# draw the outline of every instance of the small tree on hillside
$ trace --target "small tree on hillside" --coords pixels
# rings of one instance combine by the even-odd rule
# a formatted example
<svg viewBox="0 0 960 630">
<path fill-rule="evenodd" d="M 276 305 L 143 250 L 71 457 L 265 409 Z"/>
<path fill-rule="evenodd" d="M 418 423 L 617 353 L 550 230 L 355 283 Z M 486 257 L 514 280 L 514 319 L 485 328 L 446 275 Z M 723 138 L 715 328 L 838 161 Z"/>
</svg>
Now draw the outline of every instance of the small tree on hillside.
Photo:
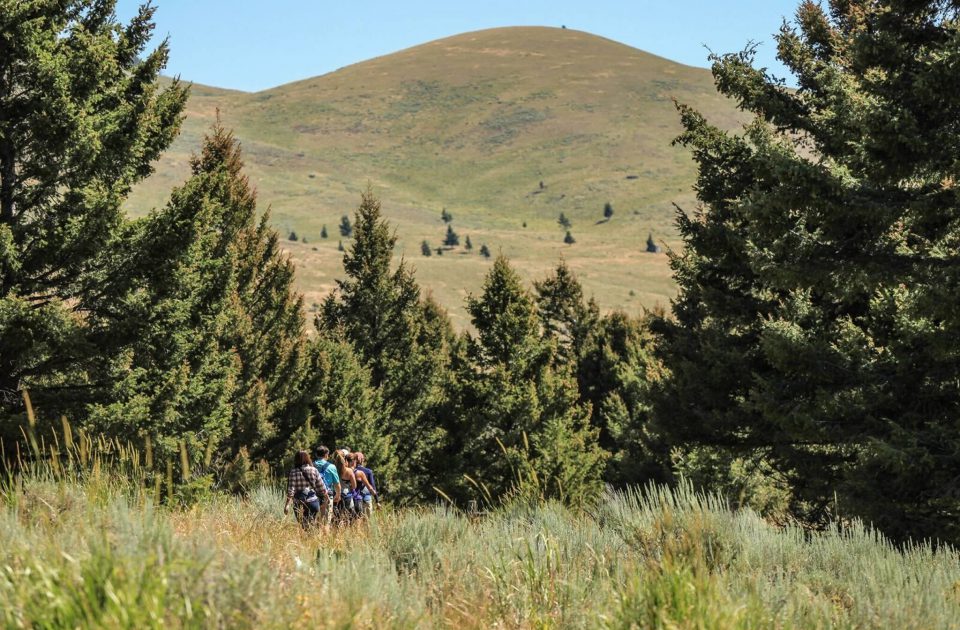
<svg viewBox="0 0 960 630">
<path fill-rule="evenodd" d="M 564 238 L 564 243 L 570 245 L 574 244 L 576 242 L 570 231 L 568 230 Z"/>
<path fill-rule="evenodd" d="M 470 251 L 473 248 L 472 243 L 469 236 L 465 236 L 465 242 L 464 246 L 466 250 Z"/>
<path fill-rule="evenodd" d="M 606 202 L 603 211 L 603 215 L 606 220 L 610 220 L 613 216 L 614 212 L 611 202 Z"/>
<path fill-rule="evenodd" d="M 328 237 L 328 233 L 326 225 L 324 223 L 321 230 L 320 235 L 322 239 L 327 239 Z"/>
<path fill-rule="evenodd" d="M 293 241 L 297 241 L 299 240 L 298 236 L 296 232 L 292 230 L 289 234 L 288 236 L 288 240 Z"/>
<path fill-rule="evenodd" d="M 452 225 L 448 225 L 447 232 L 443 242 L 444 245 L 448 247 L 454 247 L 459 245 L 459 237 L 455 231 L 453 230 Z"/>
<path fill-rule="evenodd" d="M 343 215 L 339 226 L 339 230 L 342 236 L 346 238 L 351 238 L 353 231 L 353 227 L 350 220 L 348 216 Z"/>
<path fill-rule="evenodd" d="M 558 223 L 563 229 L 567 230 L 571 229 L 572 225 L 571 221 L 567 218 L 563 212 L 560 212 L 558 219 Z"/>
<path fill-rule="evenodd" d="M 486 258 L 490 258 L 491 257 L 491 253 L 487 245 L 486 244 L 482 244 L 479 250 L 479 252 L 482 256 Z"/>
<path fill-rule="evenodd" d="M 339 240 L 338 243 L 338 251 L 342 252 L 345 251 L 342 241 L 343 240 Z"/>
<path fill-rule="evenodd" d="M 426 240 L 423 240 L 421 244 L 421 251 L 422 255 L 428 257 L 432 255 L 432 250 L 429 244 Z"/>
<path fill-rule="evenodd" d="M 449 224 L 452 222 L 453 217 L 451 213 L 450 213 L 444 208 L 441 213 L 441 218 L 444 223 Z"/>
</svg>

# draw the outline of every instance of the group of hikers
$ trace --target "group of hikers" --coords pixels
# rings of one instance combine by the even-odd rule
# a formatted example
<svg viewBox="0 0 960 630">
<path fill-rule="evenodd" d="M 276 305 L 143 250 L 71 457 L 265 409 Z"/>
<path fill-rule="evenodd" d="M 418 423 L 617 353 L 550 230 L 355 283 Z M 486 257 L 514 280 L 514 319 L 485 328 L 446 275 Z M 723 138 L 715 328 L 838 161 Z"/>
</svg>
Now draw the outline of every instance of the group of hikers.
<svg viewBox="0 0 960 630">
<path fill-rule="evenodd" d="M 309 452 L 300 450 L 295 454 L 292 469 L 288 472 L 286 499 L 283 513 L 288 514 L 292 502 L 296 517 L 304 528 L 319 525 L 326 527 L 332 523 L 345 524 L 373 513 L 374 502 L 379 500 L 373 471 L 366 466 L 366 458 L 362 452 L 351 452 L 345 448 L 334 450 L 332 456 L 327 446 L 316 447 L 316 460 L 311 460 Z"/>
</svg>

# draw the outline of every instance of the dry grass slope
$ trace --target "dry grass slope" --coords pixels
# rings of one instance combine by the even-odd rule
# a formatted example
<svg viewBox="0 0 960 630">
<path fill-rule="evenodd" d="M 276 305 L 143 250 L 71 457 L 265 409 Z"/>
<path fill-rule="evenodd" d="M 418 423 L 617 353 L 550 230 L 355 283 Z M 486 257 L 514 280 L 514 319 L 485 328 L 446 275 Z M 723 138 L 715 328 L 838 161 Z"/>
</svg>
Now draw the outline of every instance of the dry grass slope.
<svg viewBox="0 0 960 630">
<path fill-rule="evenodd" d="M 350 66 L 330 74 L 251 94 L 194 85 L 183 134 L 157 166 L 157 174 L 138 188 L 127 207 L 136 215 L 163 204 L 171 187 L 186 178 L 188 158 L 219 111 L 223 121 L 243 141 L 250 177 L 258 188 L 262 205 L 272 205 L 276 227 L 308 238 L 308 244 L 289 243 L 308 304 L 319 301 L 341 272 L 337 225 L 342 214 L 351 214 L 367 184 L 382 198 L 386 215 L 397 228 L 399 253 L 415 263 L 420 283 L 449 308 L 458 324 L 464 325 L 463 297 L 478 289 L 489 263 L 476 253 L 482 243 L 507 255 L 530 280 L 546 275 L 562 255 L 604 308 L 631 311 L 667 301 L 674 291 L 665 256 L 643 253 L 647 234 L 676 247 L 672 202 L 691 207 L 694 167 L 687 152 L 669 145 L 680 129 L 672 98 L 695 106 L 724 128 L 736 128 L 740 118 L 733 105 L 716 94 L 709 71 L 684 66 L 587 33 L 564 29 L 517 27 L 467 33 Z M 454 228 L 475 245 L 471 254 L 460 248 L 427 259 L 420 255 L 421 240 L 439 247 L 446 228 L 439 218 L 443 207 L 454 215 Z M 572 221 L 576 245 L 566 246 L 556 219 L 561 211 Z M 616 211 L 611 221 L 601 222 L 603 205 L 609 201 Z M 319 239 L 324 224 L 331 238 Z"/>
</svg>

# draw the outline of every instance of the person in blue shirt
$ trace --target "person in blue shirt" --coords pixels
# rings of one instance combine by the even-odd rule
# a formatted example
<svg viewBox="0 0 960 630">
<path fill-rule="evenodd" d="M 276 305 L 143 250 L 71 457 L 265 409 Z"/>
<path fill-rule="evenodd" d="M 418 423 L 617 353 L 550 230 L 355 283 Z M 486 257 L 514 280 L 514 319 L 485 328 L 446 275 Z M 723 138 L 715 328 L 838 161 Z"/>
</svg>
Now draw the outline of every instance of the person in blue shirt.
<svg viewBox="0 0 960 630">
<path fill-rule="evenodd" d="M 330 451 L 326 446 L 322 445 L 316 448 L 316 453 L 317 459 L 314 464 L 320 474 L 322 479 L 328 490 L 328 500 L 324 508 L 324 513 L 321 517 L 328 526 L 332 521 L 334 506 L 338 506 L 341 500 L 341 483 L 339 474 L 335 465 L 328 461 Z"/>
</svg>

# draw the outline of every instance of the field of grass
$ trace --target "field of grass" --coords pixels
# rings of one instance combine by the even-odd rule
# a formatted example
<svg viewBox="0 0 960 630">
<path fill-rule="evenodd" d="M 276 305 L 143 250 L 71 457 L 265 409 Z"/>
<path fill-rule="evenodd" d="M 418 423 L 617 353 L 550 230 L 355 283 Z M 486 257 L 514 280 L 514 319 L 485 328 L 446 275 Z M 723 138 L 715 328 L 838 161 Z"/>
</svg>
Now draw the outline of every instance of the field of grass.
<svg viewBox="0 0 960 630">
<path fill-rule="evenodd" d="M 604 308 L 636 312 L 669 299 L 674 291 L 665 256 L 643 253 L 648 233 L 667 246 L 677 247 L 672 201 L 692 208 L 694 165 L 687 152 L 669 144 L 681 129 L 672 98 L 696 106 L 723 128 L 736 128 L 741 120 L 732 104 L 716 94 L 709 71 L 682 65 L 588 33 L 565 29 L 521 27 L 467 33 L 350 66 L 329 74 L 252 94 L 194 85 L 182 136 L 157 164 L 157 173 L 135 190 L 127 209 L 136 216 L 163 204 L 171 188 L 187 177 L 189 157 L 218 113 L 243 143 L 249 172 L 263 206 L 271 205 L 276 228 L 308 237 L 308 244 L 290 243 L 308 305 L 321 299 L 341 272 L 337 227 L 341 215 L 351 214 L 368 183 L 382 200 L 385 214 L 397 228 L 399 253 L 415 264 L 420 283 L 450 310 L 458 326 L 466 324 L 462 297 L 478 290 L 489 263 L 476 253 L 481 243 L 508 256 L 529 280 L 543 277 L 563 256 Z M 421 240 L 439 247 L 446 228 L 439 216 L 447 208 L 462 239 L 469 234 L 475 247 L 425 259 L 420 254 Z M 573 223 L 574 245 L 566 246 L 557 219 L 562 211 Z M 611 202 L 616 212 L 610 222 L 601 222 L 604 203 Z M 321 226 L 326 225 L 331 238 L 320 240 Z"/>
<path fill-rule="evenodd" d="M 213 493 L 185 507 L 158 506 L 151 485 L 119 478 L 94 465 L 81 477 L 53 470 L 32 473 L 0 485 L 0 626 L 11 628 L 172 628 L 185 627 L 274 628 L 740 628 L 960 628 L 960 557 L 955 551 L 918 545 L 898 550 L 856 522 L 821 533 L 772 526 L 750 511 L 730 511 L 722 501 L 681 488 L 610 493 L 584 513 L 556 505 L 512 501 L 479 518 L 442 507 L 380 511 L 370 522 L 330 533 L 304 532 L 281 512 L 281 489 L 262 485 L 243 499 Z"/>
</svg>

